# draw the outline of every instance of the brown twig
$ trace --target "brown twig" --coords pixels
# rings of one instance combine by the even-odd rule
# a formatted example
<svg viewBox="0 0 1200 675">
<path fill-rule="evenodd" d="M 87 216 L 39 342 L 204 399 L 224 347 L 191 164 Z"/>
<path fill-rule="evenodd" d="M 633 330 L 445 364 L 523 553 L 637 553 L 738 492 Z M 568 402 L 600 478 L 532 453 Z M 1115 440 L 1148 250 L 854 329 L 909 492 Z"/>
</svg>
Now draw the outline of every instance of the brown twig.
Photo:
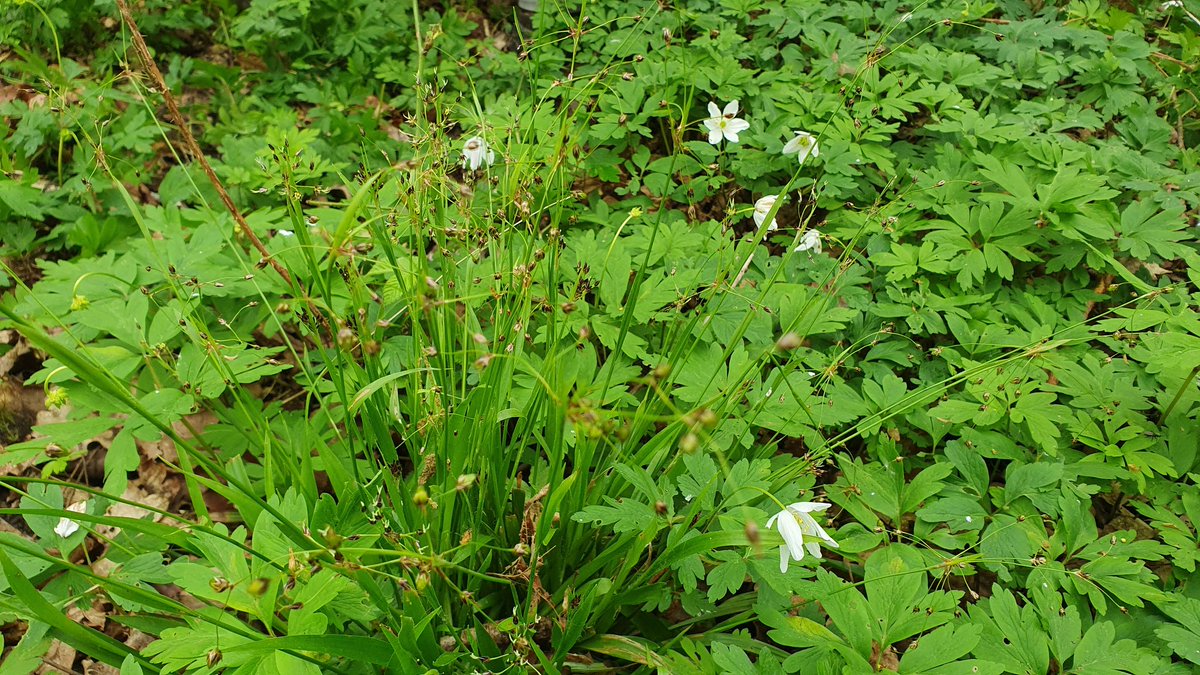
<svg viewBox="0 0 1200 675">
<path fill-rule="evenodd" d="M 1196 66 L 1183 61 L 1161 52 L 1151 52 L 1150 56 L 1154 58 L 1170 62 L 1179 66 L 1183 69 L 1189 71 L 1194 70 Z"/>
<path fill-rule="evenodd" d="M 182 135 L 188 151 L 201 167 L 240 229 L 263 258 L 288 285 L 292 286 L 291 276 L 269 253 L 259 238 L 255 234 L 230 197 L 208 162 L 180 111 L 171 90 L 167 85 L 152 56 L 125 0 L 115 0 L 124 22 L 130 31 L 135 49 L 153 83 L 162 94 L 170 114 Z"/>
</svg>

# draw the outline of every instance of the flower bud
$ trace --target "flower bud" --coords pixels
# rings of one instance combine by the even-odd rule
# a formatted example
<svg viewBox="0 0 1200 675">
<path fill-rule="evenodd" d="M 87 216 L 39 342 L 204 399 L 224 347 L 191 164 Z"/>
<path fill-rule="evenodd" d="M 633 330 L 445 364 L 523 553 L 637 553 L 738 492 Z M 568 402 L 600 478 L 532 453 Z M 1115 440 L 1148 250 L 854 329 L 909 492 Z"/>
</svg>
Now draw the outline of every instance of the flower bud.
<svg viewBox="0 0 1200 675">
<path fill-rule="evenodd" d="M 270 580 L 265 578 L 257 578 L 252 580 L 247 588 L 247 592 L 253 597 L 258 598 L 263 596 L 268 591 L 270 584 Z"/>
<path fill-rule="evenodd" d="M 681 451 L 687 454 L 691 454 L 697 451 L 700 445 L 700 439 L 696 434 L 689 432 L 682 437 L 680 441 L 679 447 Z"/>
<path fill-rule="evenodd" d="M 418 487 L 416 491 L 413 494 L 412 499 L 412 503 L 419 508 L 423 508 L 429 504 L 429 495 L 424 487 Z"/>
<path fill-rule="evenodd" d="M 788 332 L 778 339 L 776 343 L 776 348 L 781 351 L 792 351 L 801 347 L 803 342 L 801 337 L 796 332 Z"/>
</svg>

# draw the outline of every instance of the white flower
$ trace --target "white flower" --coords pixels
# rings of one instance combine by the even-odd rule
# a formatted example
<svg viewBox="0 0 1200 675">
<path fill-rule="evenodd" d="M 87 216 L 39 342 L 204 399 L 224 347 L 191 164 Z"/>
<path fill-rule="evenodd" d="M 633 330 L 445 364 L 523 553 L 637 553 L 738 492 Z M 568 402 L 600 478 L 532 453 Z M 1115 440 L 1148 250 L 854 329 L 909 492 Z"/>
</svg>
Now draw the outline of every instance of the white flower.
<svg viewBox="0 0 1200 675">
<path fill-rule="evenodd" d="M 495 156 L 493 151 L 489 149 L 483 138 L 478 136 L 473 136 L 464 143 L 462 154 L 462 166 L 472 171 L 477 171 L 482 165 L 491 166 L 495 160 Z"/>
<path fill-rule="evenodd" d="M 835 549 L 839 546 L 823 529 L 809 513 L 817 511 L 823 511 L 829 508 L 831 504 L 807 502 L 798 502 L 787 506 L 784 510 L 768 519 L 767 527 L 776 527 L 784 540 L 784 544 L 780 548 L 780 568 L 782 573 L 787 573 L 790 558 L 800 562 L 804 557 L 806 549 L 813 557 L 821 558 L 820 545 L 815 541 L 804 542 L 804 536 L 817 538 Z"/>
<path fill-rule="evenodd" d="M 738 118 L 739 102 L 735 100 L 728 103 L 722 111 L 715 102 L 709 102 L 708 107 L 710 117 L 702 122 L 708 130 L 708 143 L 715 145 L 719 144 L 722 138 L 736 144 L 739 140 L 739 133 L 749 128 L 749 123 L 743 119 Z"/>
<path fill-rule="evenodd" d="M 803 131 L 794 131 L 795 136 L 785 144 L 782 153 L 785 155 L 796 153 L 798 156 L 798 160 L 802 165 L 810 155 L 814 157 L 819 156 L 819 148 L 815 137 L 810 133 Z"/>
<path fill-rule="evenodd" d="M 793 250 L 796 252 L 811 251 L 815 254 L 819 255 L 822 251 L 821 237 L 821 233 L 814 228 L 809 228 L 802 236 L 799 245 Z"/>
<path fill-rule="evenodd" d="M 1165 12 L 1173 8 L 1182 8 L 1183 4 L 1182 0 L 1168 0 L 1162 3 L 1159 8 L 1160 12 Z"/>
<path fill-rule="evenodd" d="M 54 528 L 54 533 L 64 539 L 69 537 L 79 530 L 80 526 L 78 522 L 65 517 L 62 517 Z M 72 512 L 81 513 L 86 510 L 86 502 L 78 502 L 67 507 L 67 510 Z"/>
<path fill-rule="evenodd" d="M 282 237 L 288 238 L 289 237 L 294 237 L 295 235 L 294 231 L 289 230 L 285 229 L 276 229 L 276 235 Z"/>
<path fill-rule="evenodd" d="M 756 226 L 761 229 L 768 215 L 774 207 L 780 195 L 768 195 L 757 200 L 754 206 L 753 217 Z M 775 231 L 778 227 L 773 217 L 767 227 L 768 231 Z"/>
</svg>

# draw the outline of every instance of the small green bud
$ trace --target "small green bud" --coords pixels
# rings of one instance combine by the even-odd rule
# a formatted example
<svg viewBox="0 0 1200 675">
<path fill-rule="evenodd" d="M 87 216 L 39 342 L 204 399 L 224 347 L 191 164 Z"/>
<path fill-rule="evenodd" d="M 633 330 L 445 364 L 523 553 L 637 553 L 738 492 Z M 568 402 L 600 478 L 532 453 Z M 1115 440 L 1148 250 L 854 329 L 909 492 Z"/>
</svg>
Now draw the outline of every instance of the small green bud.
<svg viewBox="0 0 1200 675">
<path fill-rule="evenodd" d="M 265 578 L 257 578 L 252 580 L 247 588 L 247 592 L 252 596 L 256 598 L 262 597 L 267 591 L 270 585 L 270 580 Z"/>
<path fill-rule="evenodd" d="M 412 500 L 413 504 L 419 508 L 423 508 L 429 504 L 429 495 L 424 487 L 418 487 L 416 491 L 413 493 Z"/>
</svg>

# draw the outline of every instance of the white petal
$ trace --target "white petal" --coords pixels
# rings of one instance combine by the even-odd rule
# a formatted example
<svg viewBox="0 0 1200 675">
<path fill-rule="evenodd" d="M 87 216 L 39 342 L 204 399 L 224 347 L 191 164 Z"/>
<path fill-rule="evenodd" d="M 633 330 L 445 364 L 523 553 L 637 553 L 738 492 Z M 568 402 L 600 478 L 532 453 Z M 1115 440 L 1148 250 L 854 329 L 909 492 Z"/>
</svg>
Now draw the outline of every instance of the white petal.
<svg viewBox="0 0 1200 675">
<path fill-rule="evenodd" d="M 798 561 L 803 559 L 804 555 L 803 543 L 804 533 L 800 524 L 792 513 L 786 511 L 781 514 L 776 526 L 793 558 Z"/>
<path fill-rule="evenodd" d="M 739 100 L 733 100 L 725 106 L 723 111 L 723 115 L 728 116 L 736 116 L 739 110 Z"/>
<path fill-rule="evenodd" d="M 811 555 L 817 558 L 822 558 L 822 556 L 819 544 L 810 541 L 805 543 L 805 547 Z"/>
<path fill-rule="evenodd" d="M 807 513 L 815 511 L 825 511 L 832 505 L 828 503 L 802 502 L 798 502 L 787 506 L 788 510 L 794 511 L 800 513 Z"/>
<path fill-rule="evenodd" d="M 718 128 L 716 129 L 710 129 L 708 136 L 708 143 L 715 145 L 719 145 L 723 137 L 722 131 Z"/>
<path fill-rule="evenodd" d="M 285 237 L 291 237 L 295 236 L 294 232 L 290 230 L 284 229 L 280 229 L 276 231 L 277 236 Z"/>
<path fill-rule="evenodd" d="M 716 118 L 721 116 L 721 110 L 715 102 L 710 101 L 708 104 L 708 111 L 711 118 Z"/>
<path fill-rule="evenodd" d="M 819 255 L 822 249 L 821 244 L 821 235 L 819 231 L 815 229 L 808 229 L 802 236 L 799 244 L 794 250 L 795 252 L 812 251 Z"/>
<path fill-rule="evenodd" d="M 800 526 L 805 535 L 818 537 L 836 549 L 838 545 L 813 518 L 809 513 L 799 513 Z"/>
<path fill-rule="evenodd" d="M 768 195 L 757 200 L 754 206 L 753 217 L 757 227 L 762 228 L 767 216 L 774 206 L 780 195 Z M 778 228 L 774 218 L 771 221 L 767 226 L 768 231 L 772 231 Z"/>
<path fill-rule="evenodd" d="M 54 529 L 54 533 L 63 538 L 69 537 L 79 529 L 79 525 L 74 521 L 62 517 Z"/>
<path fill-rule="evenodd" d="M 749 122 L 743 119 L 735 118 L 736 119 L 729 120 L 726 125 L 727 132 L 731 131 L 736 134 L 746 130 L 750 127 Z"/>
<path fill-rule="evenodd" d="M 463 156 L 463 167 L 468 168 L 472 171 L 477 171 L 486 161 L 489 165 L 494 159 L 494 153 L 488 148 L 486 143 L 482 137 L 474 136 L 465 141 L 462 152 Z"/>
<path fill-rule="evenodd" d="M 738 132 L 726 129 L 724 133 L 725 139 L 733 143 L 738 143 L 739 139 Z"/>
<path fill-rule="evenodd" d="M 799 152 L 801 149 L 800 136 L 795 136 L 786 143 L 781 153 L 785 155 Z"/>
<path fill-rule="evenodd" d="M 790 555 L 786 546 L 780 546 L 780 572 L 786 574 L 788 568 Z"/>
</svg>

